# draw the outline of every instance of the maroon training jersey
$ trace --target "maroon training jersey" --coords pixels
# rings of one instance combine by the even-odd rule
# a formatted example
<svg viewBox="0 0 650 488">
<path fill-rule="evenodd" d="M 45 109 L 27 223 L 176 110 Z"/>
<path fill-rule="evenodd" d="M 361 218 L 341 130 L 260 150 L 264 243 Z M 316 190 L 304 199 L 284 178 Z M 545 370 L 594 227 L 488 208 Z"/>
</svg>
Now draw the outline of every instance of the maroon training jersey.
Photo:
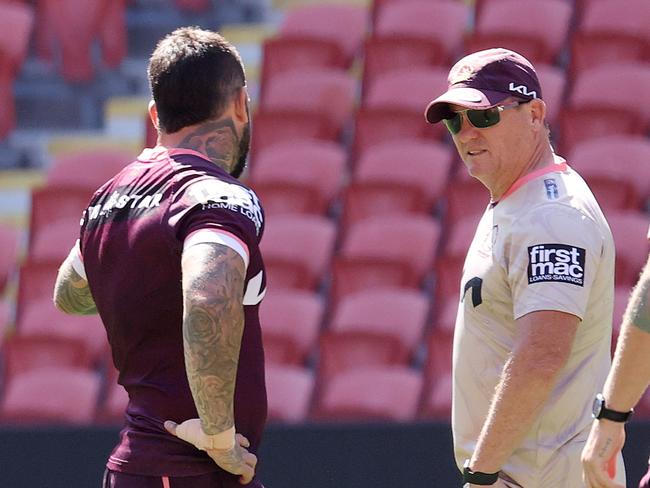
<svg viewBox="0 0 650 488">
<path fill-rule="evenodd" d="M 96 192 L 84 214 L 81 227 L 80 246 L 89 285 L 98 310 L 106 329 L 119 379 L 129 395 L 125 427 L 107 465 L 112 470 L 141 475 L 170 476 L 196 475 L 220 469 L 204 452 L 166 432 L 163 426 L 165 420 L 181 421 L 198 417 L 189 386 L 184 363 L 182 320 L 181 253 L 187 237 L 205 229 L 215 230 L 232 242 L 247 263 L 244 299 L 245 322 L 237 376 L 234 407 L 236 429 L 250 440 L 252 453 L 257 451 L 266 417 L 266 399 L 263 352 L 258 310 L 265 291 L 266 281 L 259 245 L 264 225 L 263 212 L 255 193 L 199 153 L 183 149 L 168 150 L 159 148 L 145 150 L 139 157 Z M 238 479 L 224 472 L 224 479 Z"/>
</svg>

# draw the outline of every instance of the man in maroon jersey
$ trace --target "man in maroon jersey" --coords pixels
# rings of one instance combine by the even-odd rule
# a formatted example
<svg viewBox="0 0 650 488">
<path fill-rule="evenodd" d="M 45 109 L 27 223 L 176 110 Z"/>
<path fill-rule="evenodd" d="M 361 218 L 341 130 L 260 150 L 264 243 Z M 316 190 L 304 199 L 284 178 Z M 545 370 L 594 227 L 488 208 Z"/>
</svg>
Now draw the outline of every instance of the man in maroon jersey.
<svg viewBox="0 0 650 488">
<path fill-rule="evenodd" d="M 255 194 L 236 179 L 244 168 L 250 142 L 250 124 L 244 68 L 236 49 L 217 33 L 182 27 L 163 39 L 152 54 L 148 71 L 153 98 L 149 112 L 159 134 L 156 148 L 144 150 L 140 156 L 95 192 L 82 218 L 80 238 L 60 268 L 53 296 L 58 307 L 67 313 L 84 314 L 99 313 L 104 323 L 120 382 L 130 395 L 119 443 L 108 459 L 103 488 L 229 488 L 245 484 L 257 488 L 263 487 L 255 476 L 256 456 L 266 417 L 266 398 L 263 355 L 258 309 L 266 288 L 264 268 L 259 248 L 264 226 L 263 211 Z"/>
</svg>

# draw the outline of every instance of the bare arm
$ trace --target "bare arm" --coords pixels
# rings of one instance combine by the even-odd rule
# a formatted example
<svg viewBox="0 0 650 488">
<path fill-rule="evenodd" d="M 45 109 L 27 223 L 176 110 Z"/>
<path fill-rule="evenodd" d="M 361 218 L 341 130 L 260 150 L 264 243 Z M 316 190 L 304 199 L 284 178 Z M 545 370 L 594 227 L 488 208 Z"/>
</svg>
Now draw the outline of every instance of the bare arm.
<svg viewBox="0 0 650 488">
<path fill-rule="evenodd" d="M 650 257 L 633 292 L 626 310 L 617 345 L 612 368 L 605 384 L 603 393 L 607 401 L 607 406 L 612 409 L 620 411 L 627 411 L 634 407 L 639 400 L 650 382 Z"/>
<path fill-rule="evenodd" d="M 72 263 L 75 258 L 77 250 L 75 245 L 66 258 L 59 269 L 55 284 L 53 300 L 57 308 L 68 314 L 83 315 L 89 315 L 96 314 L 97 310 L 87 280 L 78 273 L 73 267 Z"/>
<path fill-rule="evenodd" d="M 630 299 L 624 316 L 612 366 L 604 387 L 603 394 L 608 408 L 623 412 L 628 411 L 636 405 L 650 382 L 650 256 Z M 590 434 L 582 454 L 583 477 L 588 488 L 613 487 L 620 487 L 609 478 L 608 465 L 611 459 L 619 454 L 625 442 L 625 424 L 602 419 L 593 422 Z"/>
<path fill-rule="evenodd" d="M 497 472 L 517 447 L 532 425 L 541 408 L 548 398 L 555 384 L 558 374 L 567 362 L 572 346 L 579 321 L 577 316 L 557 311 L 538 311 L 527 314 L 516 321 L 520 331 L 519 338 L 503 370 L 491 404 L 487 419 L 483 425 L 470 465 L 473 470 L 484 472 Z"/>
<path fill-rule="evenodd" d="M 184 251 L 182 260 L 184 307 L 183 330 L 186 369 L 189 382 L 204 432 L 208 434 L 217 434 L 234 427 L 234 413 L 233 404 L 235 384 L 244 322 L 243 299 L 245 272 L 243 258 L 230 248 L 219 244 L 206 243 L 192 246 Z"/>
</svg>

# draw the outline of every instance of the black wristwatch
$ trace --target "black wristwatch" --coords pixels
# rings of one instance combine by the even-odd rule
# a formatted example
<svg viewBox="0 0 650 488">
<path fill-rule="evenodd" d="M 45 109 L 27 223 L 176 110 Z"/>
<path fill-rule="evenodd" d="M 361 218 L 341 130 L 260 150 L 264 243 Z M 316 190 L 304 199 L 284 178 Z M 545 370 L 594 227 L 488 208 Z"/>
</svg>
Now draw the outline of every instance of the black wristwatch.
<svg viewBox="0 0 650 488">
<path fill-rule="evenodd" d="M 469 466 L 470 464 L 470 459 L 467 459 L 464 464 L 463 469 L 463 479 L 464 483 L 468 483 L 476 485 L 488 486 L 493 485 L 497 482 L 498 478 L 499 472 L 491 473 L 487 473 L 475 471 L 471 470 Z"/>
<path fill-rule="evenodd" d="M 612 410 L 606 407 L 605 399 L 602 393 L 598 393 L 593 403 L 592 414 L 595 419 L 605 419 L 616 422 L 623 423 L 629 421 L 633 413 L 633 409 L 626 412 L 623 412 Z"/>
</svg>

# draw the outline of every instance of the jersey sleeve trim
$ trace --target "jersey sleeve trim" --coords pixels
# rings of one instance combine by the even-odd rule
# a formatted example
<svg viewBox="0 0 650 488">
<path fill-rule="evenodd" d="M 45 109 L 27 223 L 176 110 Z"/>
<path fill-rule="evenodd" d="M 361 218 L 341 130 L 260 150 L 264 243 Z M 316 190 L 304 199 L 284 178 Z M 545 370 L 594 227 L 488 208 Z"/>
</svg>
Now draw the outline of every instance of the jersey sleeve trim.
<svg viewBox="0 0 650 488">
<path fill-rule="evenodd" d="M 71 265 L 75 272 L 84 279 L 87 280 L 87 276 L 85 270 L 83 262 L 83 257 L 81 253 L 79 240 L 78 238 L 71 252 L 72 258 Z"/>
<path fill-rule="evenodd" d="M 232 249 L 240 255 L 244 261 L 245 267 L 248 268 L 250 257 L 248 247 L 243 241 L 230 232 L 214 229 L 199 229 L 189 234 L 182 245 L 184 250 L 194 245 L 204 243 L 214 243 L 223 245 Z"/>
</svg>

